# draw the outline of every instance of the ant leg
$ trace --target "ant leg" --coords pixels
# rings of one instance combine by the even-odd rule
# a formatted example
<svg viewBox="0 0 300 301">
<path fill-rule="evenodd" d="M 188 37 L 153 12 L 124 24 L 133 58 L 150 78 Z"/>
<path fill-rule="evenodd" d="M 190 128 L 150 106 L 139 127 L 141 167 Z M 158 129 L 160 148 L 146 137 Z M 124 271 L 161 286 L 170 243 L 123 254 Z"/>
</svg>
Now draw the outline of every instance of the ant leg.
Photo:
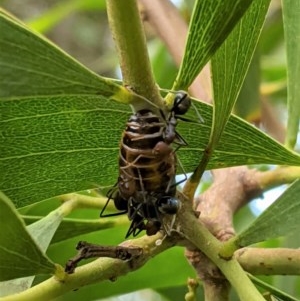
<svg viewBox="0 0 300 301">
<path fill-rule="evenodd" d="M 168 193 L 171 188 L 177 185 L 177 183 L 173 184 L 171 184 L 175 182 L 175 174 L 174 177 L 170 178 L 169 183 L 168 181 L 168 185 L 165 191 L 166 195 Z"/>
<path fill-rule="evenodd" d="M 184 177 L 185 178 L 179 181 L 180 182 L 175 183 L 176 186 L 186 181 L 187 179 L 187 175 L 182 163 L 181 164 L 181 160 L 177 157 L 177 161 L 183 173 Z"/>
<path fill-rule="evenodd" d="M 176 131 L 176 137 L 174 138 L 178 139 L 179 142 L 174 142 L 180 145 L 181 146 L 187 146 L 188 144 L 184 138 Z"/>
<path fill-rule="evenodd" d="M 108 215 L 104 215 L 104 212 L 110 201 L 111 200 L 113 200 L 113 195 L 114 191 L 118 188 L 116 187 L 118 183 L 115 183 L 113 187 L 109 190 L 106 196 L 108 197 L 108 198 L 105 204 L 100 213 L 100 217 L 105 217 Z"/>
<path fill-rule="evenodd" d="M 184 177 L 183 179 L 177 182 L 175 182 L 175 177 L 170 179 L 167 187 L 165 191 L 167 193 L 169 192 L 171 188 L 173 188 L 182 183 L 186 181 L 187 179 L 187 175 L 182 164 L 180 160 L 177 155 L 177 157 L 176 158 L 179 165 L 183 173 Z"/>
<path fill-rule="evenodd" d="M 143 227 L 137 227 L 137 225 L 133 232 L 133 237 L 135 237 L 144 230 L 144 225 L 141 221 L 139 224 L 139 225 L 143 225 Z"/>
<path fill-rule="evenodd" d="M 125 240 L 126 239 L 132 234 L 135 233 L 136 227 L 135 222 L 136 221 L 132 220 L 131 224 L 125 236 Z M 133 236 L 135 236 L 134 234 Z"/>
<path fill-rule="evenodd" d="M 145 228 L 144 223 L 144 219 L 142 216 L 138 215 L 138 212 L 142 204 L 140 204 L 136 207 L 138 208 L 134 208 L 134 213 L 130 216 L 129 217 L 130 221 L 132 218 L 132 221 L 128 230 L 126 234 L 125 239 L 127 239 L 132 233 L 134 237 L 136 236 Z"/>
<path fill-rule="evenodd" d="M 172 220 L 170 224 L 169 232 L 170 231 L 169 233 L 171 234 L 172 230 L 173 230 L 177 215 L 176 213 L 174 216 L 173 214 Z"/>
<path fill-rule="evenodd" d="M 183 121 L 194 123 L 200 124 L 205 123 L 205 122 L 202 116 L 201 115 L 193 102 L 191 102 L 191 105 L 196 113 L 197 117 L 198 117 L 198 121 L 197 122 L 189 118 L 181 116 L 182 115 L 175 115 L 176 118 Z"/>
<path fill-rule="evenodd" d="M 108 205 L 111 200 L 114 202 L 115 202 L 115 199 L 119 198 L 119 200 L 124 201 L 126 200 L 121 199 L 117 192 L 114 200 L 113 194 L 117 189 L 117 187 L 116 187 L 118 183 L 117 183 L 108 191 L 107 196 L 108 198 L 105 204 L 100 213 L 100 217 L 108 217 L 121 215 L 127 213 L 128 209 L 124 210 L 120 212 L 117 212 L 108 214 L 104 214 L 105 211 Z M 115 206 L 116 208 L 116 205 Z"/>
<path fill-rule="evenodd" d="M 193 108 L 196 113 L 197 116 L 199 120 L 199 123 L 205 123 L 204 119 L 203 118 L 199 112 L 197 108 L 193 102 L 191 102 L 191 104 Z"/>
<path fill-rule="evenodd" d="M 176 133 L 175 139 L 174 139 L 173 143 L 177 145 L 177 146 L 174 151 L 175 152 L 176 152 L 183 146 L 187 146 L 188 144 L 184 138 L 176 131 L 175 133 Z"/>
<path fill-rule="evenodd" d="M 174 214 L 169 213 L 168 216 L 173 215 L 171 222 L 168 224 L 170 225 L 168 225 L 164 223 L 162 223 L 164 230 L 167 236 L 170 236 L 172 231 L 174 227 L 175 222 L 177 215 L 177 210 L 176 208 L 176 213 Z M 161 217 L 161 213 L 159 216 Z M 162 218 L 161 219 L 162 221 Z"/>
<path fill-rule="evenodd" d="M 104 212 L 110 200 L 114 200 L 112 199 L 108 199 L 105 205 L 102 209 L 101 214 L 100 212 L 100 217 L 109 217 L 122 215 L 127 213 L 129 211 L 127 210 L 126 210 L 119 212 L 112 213 L 108 214 L 104 214 Z"/>
</svg>

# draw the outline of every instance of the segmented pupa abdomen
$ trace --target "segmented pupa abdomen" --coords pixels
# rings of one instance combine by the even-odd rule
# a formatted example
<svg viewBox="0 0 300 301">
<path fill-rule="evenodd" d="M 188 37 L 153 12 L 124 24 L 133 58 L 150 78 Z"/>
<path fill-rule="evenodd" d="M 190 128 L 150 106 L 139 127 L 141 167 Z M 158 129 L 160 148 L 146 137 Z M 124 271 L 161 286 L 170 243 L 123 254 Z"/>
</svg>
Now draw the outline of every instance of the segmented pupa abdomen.
<svg viewBox="0 0 300 301">
<path fill-rule="evenodd" d="M 176 157 L 172 149 L 165 141 L 164 134 L 166 123 L 162 121 L 159 117 L 149 110 L 141 110 L 129 118 L 127 125 L 122 137 L 120 149 L 119 162 L 119 179 L 118 186 L 121 196 L 125 199 L 132 197 L 137 198 L 140 192 L 148 192 L 173 196 L 175 193 L 175 188 L 171 188 L 176 174 Z"/>
</svg>

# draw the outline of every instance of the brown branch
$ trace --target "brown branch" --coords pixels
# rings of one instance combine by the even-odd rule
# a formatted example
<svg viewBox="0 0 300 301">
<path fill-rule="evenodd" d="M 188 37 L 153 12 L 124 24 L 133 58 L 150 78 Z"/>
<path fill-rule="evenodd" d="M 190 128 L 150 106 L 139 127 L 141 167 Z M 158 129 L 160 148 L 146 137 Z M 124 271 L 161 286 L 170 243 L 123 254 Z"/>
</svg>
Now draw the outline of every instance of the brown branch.
<svg viewBox="0 0 300 301">
<path fill-rule="evenodd" d="M 214 178 L 213 183 L 209 189 L 201 195 L 196 198 L 197 211 L 201 212 L 200 217 L 201 220 L 219 240 L 226 241 L 234 235 L 234 230 L 232 220 L 234 213 L 254 197 L 259 196 L 262 192 L 260 185 L 256 178 L 257 174 L 256 170 L 246 168 L 248 167 L 235 167 L 223 169 L 219 169 L 212 171 Z"/>
<path fill-rule="evenodd" d="M 280 167 L 276 169 L 268 171 L 259 171 L 255 169 L 250 169 L 245 167 L 235 167 L 211 171 L 214 176 L 214 181 L 209 189 L 195 199 L 197 205 L 196 210 L 201 212 L 200 217 L 201 221 L 205 224 L 216 237 L 222 241 L 226 241 L 234 235 L 234 231 L 232 221 L 233 216 L 240 208 L 248 203 L 254 198 L 259 196 L 265 191 L 279 185 L 290 183 L 300 177 L 300 167 Z"/>
<path fill-rule="evenodd" d="M 220 300 L 222 301 L 227 300 L 228 295 L 230 287 L 229 282 L 216 265 L 212 263 L 210 259 L 204 254 L 198 250 L 194 249 L 188 249 L 188 247 L 185 251 L 185 255 L 189 262 L 197 272 L 197 276 L 202 280 L 204 291 L 205 296 L 205 300 L 216 301 Z"/>
</svg>

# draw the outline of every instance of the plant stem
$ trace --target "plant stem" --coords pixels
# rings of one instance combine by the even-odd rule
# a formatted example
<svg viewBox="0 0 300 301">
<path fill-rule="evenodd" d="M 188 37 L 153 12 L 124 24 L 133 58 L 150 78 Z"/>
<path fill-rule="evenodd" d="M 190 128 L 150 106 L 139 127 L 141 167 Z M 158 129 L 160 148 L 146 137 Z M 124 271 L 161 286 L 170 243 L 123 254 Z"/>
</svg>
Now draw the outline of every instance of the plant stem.
<svg viewBox="0 0 300 301">
<path fill-rule="evenodd" d="M 121 261 L 108 258 L 102 258 L 91 263 L 78 268 L 75 274 L 67 275 L 65 279 L 60 281 L 56 277 L 52 277 L 45 281 L 29 289 L 18 294 L 12 295 L 6 297 L 0 298 L 1 301 L 38 301 L 42 300 L 45 301 L 49 301 L 53 299 L 66 293 L 67 292 L 92 283 L 109 279 L 109 275 L 113 276 L 116 272 L 116 270 L 120 273 L 126 274 L 126 269 L 128 269 L 128 265 Z"/>
<path fill-rule="evenodd" d="M 107 0 L 107 10 L 110 26 L 117 50 L 123 77 L 123 85 L 127 86 L 135 92 L 143 96 L 160 107 L 161 104 L 161 98 L 153 76 L 151 67 L 148 55 L 146 41 L 137 5 L 136 0 L 129 0 L 125 1 L 115 0 Z M 147 106 L 147 101 L 142 105 Z M 137 109 L 135 104 L 132 105 Z"/>
<path fill-rule="evenodd" d="M 243 268 L 245 270 L 249 272 L 253 275 L 300 275 L 300 249 L 280 248 L 262 248 L 246 247 L 239 250 L 235 252 L 235 257 L 239 262 Z"/>
<path fill-rule="evenodd" d="M 178 215 L 177 218 L 184 236 L 208 257 L 222 272 L 234 288 L 242 301 L 263 301 L 264 299 L 255 287 L 237 261 L 233 258 L 229 260 L 225 260 L 220 257 L 219 254 L 223 244 L 209 232 L 207 228 L 199 222 L 195 220 L 196 218 L 193 211 L 189 210 L 189 203 L 180 193 L 179 196 L 184 208 L 181 210 L 186 214 Z"/>
<path fill-rule="evenodd" d="M 64 216 L 68 215 L 71 212 L 76 209 L 83 208 L 97 209 L 100 210 L 105 204 L 108 198 L 100 196 L 98 197 L 93 196 L 89 196 L 82 194 L 74 193 L 70 193 L 69 194 L 61 195 L 59 198 L 62 200 L 63 204 L 61 206 L 62 209 L 60 209 L 64 212 Z M 115 206 L 111 206 L 112 209 Z"/>
<path fill-rule="evenodd" d="M 239 295 L 240 300 L 245 301 L 263 301 L 264 299 L 255 287 L 239 264 L 235 259 L 225 260 L 219 257 L 217 250 L 219 250 L 220 246 L 222 245 L 217 239 L 212 236 L 209 238 L 210 243 L 208 244 L 198 243 L 205 237 L 212 234 L 204 233 L 208 230 L 204 227 L 199 227 L 195 224 L 198 232 L 197 236 L 192 239 L 193 242 L 197 242 L 196 246 L 204 253 L 215 263 L 225 276 Z M 202 234 L 204 236 L 201 238 Z"/>
<path fill-rule="evenodd" d="M 279 185 L 290 183 L 294 181 L 300 177 L 300 167 L 294 166 L 285 166 L 283 167 L 279 167 L 273 170 L 262 172 L 258 174 L 257 179 L 261 188 L 265 190 L 270 189 Z"/>
<path fill-rule="evenodd" d="M 168 241 L 166 238 L 158 247 L 155 242 L 163 237 L 160 233 L 156 235 L 149 237 L 146 236 L 127 242 L 127 246 L 141 247 L 144 249 L 144 253 L 137 260 L 133 260 L 130 262 L 117 259 L 105 258 L 100 258 L 77 268 L 74 274 L 65 274 L 59 279 L 56 277 L 52 277 L 34 286 L 27 290 L 17 294 L 1 298 L 0 301 L 50 301 L 68 292 L 84 286 L 110 279 L 115 279 L 130 272 L 139 268 L 151 258 L 166 250 L 174 245 L 174 242 Z"/>
</svg>

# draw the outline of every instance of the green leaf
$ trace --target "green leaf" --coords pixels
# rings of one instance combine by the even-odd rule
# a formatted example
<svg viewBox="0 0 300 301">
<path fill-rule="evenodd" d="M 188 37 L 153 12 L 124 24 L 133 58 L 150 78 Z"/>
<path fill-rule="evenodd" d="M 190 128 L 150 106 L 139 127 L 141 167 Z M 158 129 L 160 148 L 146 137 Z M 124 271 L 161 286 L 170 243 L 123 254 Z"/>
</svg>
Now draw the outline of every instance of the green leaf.
<svg viewBox="0 0 300 301">
<path fill-rule="evenodd" d="M 291 184 L 289 187 L 273 204 L 267 209 L 245 230 L 233 239 L 234 243 L 239 246 L 245 246 L 265 240 L 289 234 L 298 229 L 300 225 L 300 221 L 299 217 L 300 211 L 300 203 L 299 199 L 300 189 L 300 179 Z"/>
<path fill-rule="evenodd" d="M 95 231 L 108 229 L 109 228 L 116 228 L 117 226 L 124 225 L 129 226 L 128 216 L 125 215 L 116 217 L 109 218 L 105 218 L 85 219 L 83 218 L 79 219 L 69 218 L 65 218 L 60 225 L 54 235 L 50 237 L 52 238 L 51 243 L 56 243 L 68 239 L 81 235 Z M 41 217 L 33 216 L 23 216 L 24 221 L 28 224 L 33 225 L 44 219 L 41 219 Z M 97 211 L 97 212 L 99 216 L 99 211 Z M 37 222 L 30 224 L 35 221 Z"/>
<path fill-rule="evenodd" d="M 228 37 L 212 58 L 211 62 L 213 83 L 214 101 L 215 107 L 212 134 L 211 139 L 212 149 L 217 144 L 222 134 L 236 100 L 240 91 L 253 55 L 263 25 L 270 1 L 266 0 L 257 0 L 252 3 L 248 10 Z"/>
<path fill-rule="evenodd" d="M 34 276 L 28 276 L 30 277 L 26 277 L 15 279 L 9 280 L 1 282 L 0 283 L 0 297 L 3 297 L 19 293 L 31 287 L 32 283 L 34 279 Z"/>
<path fill-rule="evenodd" d="M 89 70 L 58 48 L 44 37 L 31 31 L 20 22 L 11 17 L 9 17 L 5 11 L 0 10 L 0 49 L 6 49 L 0 52 L 0 76 L 1 80 L 0 97 L 32 96 L 61 95 L 101 95 L 121 102 L 128 103 L 133 100 L 133 95 L 126 89 L 105 78 L 99 76 Z"/>
<path fill-rule="evenodd" d="M 25 216 L 23 215 L 34 216 L 45 216 L 50 212 L 56 210 L 61 204 L 61 200 L 58 198 L 52 198 L 50 199 L 44 200 L 40 202 L 36 202 L 24 207 L 21 207 L 17 209 L 19 214 Z"/>
<path fill-rule="evenodd" d="M 233 166 L 257 164 L 264 164 L 300 165 L 300 156 L 297 154 L 288 150 L 283 146 L 250 124 L 235 116 L 231 115 L 219 143 L 216 148 L 208 164 L 207 169 L 221 168 Z M 195 102 L 196 107 L 203 117 L 205 121 L 203 124 L 190 122 L 180 122 L 178 126 L 178 131 L 188 143 L 188 147 L 183 147 L 178 151 L 178 155 L 184 167 L 187 172 L 193 171 L 196 167 L 208 142 L 210 129 L 210 125 L 212 120 L 212 107 L 206 104 Z M 187 113 L 186 117 L 192 120 L 197 120 L 197 116 L 192 109 Z"/>
<path fill-rule="evenodd" d="M 51 241 L 53 236 L 62 220 L 63 216 L 59 210 L 53 211 L 46 216 L 26 227 L 31 236 L 37 244 L 41 250 L 41 251 L 45 252 L 47 249 Z M 30 275 L 29 277 L 21 278 L 10 280 L 4 282 L 0 282 L 0 296 L 4 296 L 17 293 L 25 290 L 31 287 L 33 281 L 35 277 Z"/>
<path fill-rule="evenodd" d="M 272 295 L 280 299 L 277 300 L 288 301 L 299 301 L 299 299 L 294 297 L 275 287 L 250 274 L 248 274 L 249 278 L 257 285 L 266 290 Z"/>
<path fill-rule="evenodd" d="M 300 98 L 299 100 L 300 88 L 299 84 L 300 76 L 300 59 L 299 55 L 300 51 L 300 24 L 299 20 L 300 16 L 299 4 L 297 1 L 287 0 L 282 0 L 283 10 L 283 19 L 285 38 L 286 43 L 287 61 L 287 68 L 288 110 L 288 121 L 286 139 L 286 145 L 293 149 L 297 141 L 297 137 L 299 129 L 300 113 Z"/>
<path fill-rule="evenodd" d="M 127 216 L 125 215 L 115 217 L 99 218 L 99 213 L 108 199 L 104 196 L 102 201 L 98 194 L 95 198 L 94 196 L 96 206 L 91 210 L 90 204 L 86 207 L 84 207 L 84 203 L 82 202 L 79 210 L 75 210 L 68 214 L 68 217 L 63 219 L 55 233 L 51 241 L 51 244 L 95 231 L 108 229 L 109 228 L 114 228 L 122 226 L 129 227 L 129 221 Z M 62 210 L 58 208 L 61 204 L 58 198 L 54 198 L 35 203 L 18 209 L 18 211 L 27 225 L 30 225 L 42 219 L 44 215 L 51 211 L 56 212 Z M 111 201 L 106 209 L 115 212 L 115 208 Z M 88 197 L 93 198 L 94 193 L 90 193 Z M 65 212 L 69 212 L 69 210 L 61 209 Z"/>
<path fill-rule="evenodd" d="M 104 98 L 88 96 L 56 96 L 52 97 L 41 97 L 4 100 L 0 101 L 0 186 L 16 203 L 18 207 L 68 192 L 84 190 L 90 188 L 94 188 L 98 185 L 104 186 L 113 185 L 117 178 L 117 161 L 120 137 L 130 110 L 128 106 L 119 105 Z"/>
<path fill-rule="evenodd" d="M 64 216 L 63 215 L 59 208 L 56 210 L 51 212 L 46 216 L 27 226 L 27 229 L 41 249 L 44 253 L 46 251 L 53 237 L 61 223 Z"/>
<path fill-rule="evenodd" d="M 0 220 L 1 224 L 0 241 L 0 281 L 4 281 L 16 278 L 39 274 L 47 274 L 56 272 L 54 263 L 47 258 L 36 244 L 26 229 L 25 226 L 11 202 L 4 194 L 0 192 Z"/>
<path fill-rule="evenodd" d="M 105 186 L 113 185 L 116 181 L 118 176 L 118 157 L 120 137 L 130 113 L 129 106 L 114 103 L 104 98 L 99 101 L 99 97 L 88 96 L 82 97 L 68 96 L 56 96 L 4 100 L 0 101 L 0 187 L 15 203 L 19 207 L 61 194 L 93 188 L 98 185 Z M 289 151 L 254 127 L 238 118 L 232 116 L 227 123 L 224 133 L 209 163 L 208 168 L 217 168 L 249 164 L 273 164 L 300 165 L 300 157 L 296 154 Z M 195 104 L 205 120 L 204 124 L 193 122 L 179 122 L 178 131 L 186 140 L 189 146 L 180 148 L 178 155 L 187 173 L 194 170 L 208 142 L 212 115 L 212 107 L 195 101 Z M 197 114 L 192 109 L 185 116 L 192 120 L 197 120 Z"/>
<path fill-rule="evenodd" d="M 223 0 L 198 0 L 196 2 L 190 23 L 189 32 L 185 53 L 173 90 L 187 89 L 201 70 L 218 48 L 224 41 L 248 8 L 252 1 L 253 0 L 221 1 Z"/>
</svg>

